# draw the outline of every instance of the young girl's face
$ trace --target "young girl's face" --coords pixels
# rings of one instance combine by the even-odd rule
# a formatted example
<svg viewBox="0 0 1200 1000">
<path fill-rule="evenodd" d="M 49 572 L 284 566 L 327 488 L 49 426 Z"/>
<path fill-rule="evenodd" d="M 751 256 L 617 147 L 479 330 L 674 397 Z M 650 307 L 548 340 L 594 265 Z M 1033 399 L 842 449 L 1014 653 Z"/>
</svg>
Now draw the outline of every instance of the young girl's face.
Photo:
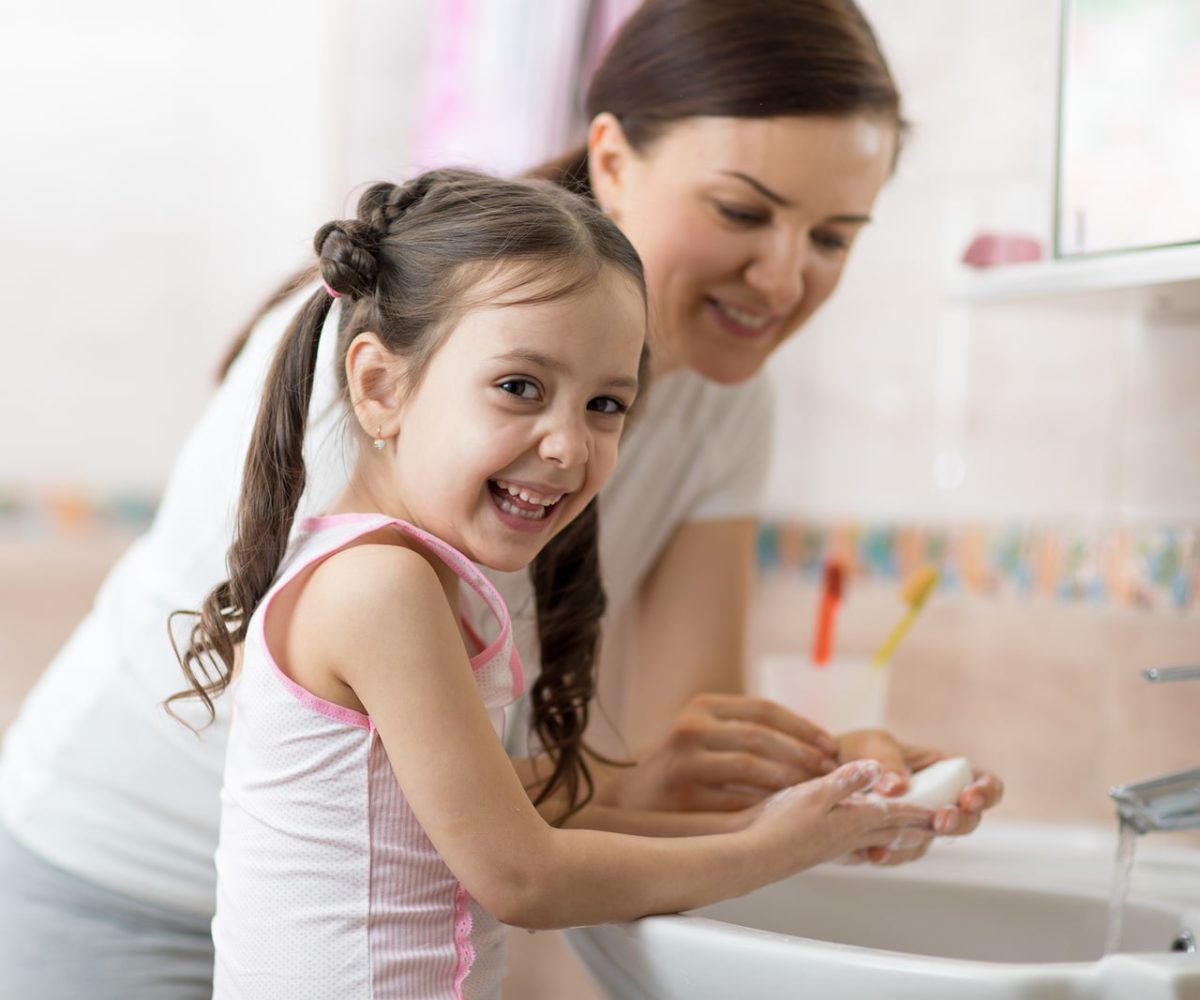
<svg viewBox="0 0 1200 1000">
<path fill-rule="evenodd" d="M 800 116 L 763 119 L 700 117 L 677 122 L 641 152 L 630 149 L 612 120 L 593 125 L 592 181 L 599 199 L 634 245 L 645 265 L 654 325 L 655 371 L 686 366 L 719 383 L 737 383 L 751 377 L 782 342 L 804 324 L 835 290 L 854 241 L 870 217 L 873 204 L 891 168 L 896 140 L 894 125 L 873 118 Z"/>
<path fill-rule="evenodd" d="M 363 463 L 387 463 L 377 496 L 388 511 L 449 542 L 474 561 L 504 572 L 526 567 L 546 543 L 587 505 L 613 471 L 626 412 L 637 394 L 638 368 L 646 331 L 644 298 L 631 278 L 606 266 L 599 279 L 583 290 L 545 303 L 483 306 L 470 311 L 447 335 L 399 411 L 399 433 L 382 453 L 365 448 Z"/>
</svg>

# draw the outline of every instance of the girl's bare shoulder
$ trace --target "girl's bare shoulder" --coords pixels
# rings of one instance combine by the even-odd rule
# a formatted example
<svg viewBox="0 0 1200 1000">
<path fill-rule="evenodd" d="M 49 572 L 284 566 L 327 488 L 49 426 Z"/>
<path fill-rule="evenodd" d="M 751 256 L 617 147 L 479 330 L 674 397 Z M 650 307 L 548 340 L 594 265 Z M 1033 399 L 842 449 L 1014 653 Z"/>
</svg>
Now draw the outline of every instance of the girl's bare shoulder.
<svg viewBox="0 0 1200 1000">
<path fill-rule="evenodd" d="M 331 621 L 354 623 L 378 615 L 407 617 L 409 613 L 426 613 L 431 602 L 446 604 L 446 595 L 430 557 L 412 544 L 396 529 L 383 528 L 363 537 L 323 559 L 312 570 L 306 585 L 310 604 L 320 608 L 323 617 Z"/>
</svg>

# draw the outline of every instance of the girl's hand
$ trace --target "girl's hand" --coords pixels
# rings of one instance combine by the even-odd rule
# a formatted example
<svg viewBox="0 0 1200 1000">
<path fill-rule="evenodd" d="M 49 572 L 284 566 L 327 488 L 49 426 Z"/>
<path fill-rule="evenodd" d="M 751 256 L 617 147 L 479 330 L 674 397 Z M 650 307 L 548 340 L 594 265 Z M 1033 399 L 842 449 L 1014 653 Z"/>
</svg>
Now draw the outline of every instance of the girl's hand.
<svg viewBox="0 0 1200 1000">
<path fill-rule="evenodd" d="M 873 790 L 884 796 L 899 796 L 908 790 L 910 774 L 950 755 L 936 750 L 902 744 L 884 730 L 861 730 L 838 737 L 840 759 L 844 761 L 865 758 L 878 760 L 883 768 L 883 774 Z M 938 835 L 959 836 L 970 833 L 978 827 L 983 812 L 999 802 L 1003 793 L 1003 783 L 995 774 L 974 767 L 974 779 L 962 792 L 956 805 L 942 807 L 934 813 L 933 828 Z M 858 860 L 868 860 L 878 864 L 894 865 L 917 859 L 925 853 L 927 845 L 918 850 L 902 851 L 871 850 Z"/>
<path fill-rule="evenodd" d="M 837 743 L 823 729 L 772 701 L 733 694 L 699 694 L 689 702 L 666 736 L 641 756 L 638 765 L 620 776 L 617 803 L 628 808 L 675 811 L 734 811 L 752 806 L 769 794 L 832 771 L 836 766 Z"/>
<path fill-rule="evenodd" d="M 925 807 L 903 802 L 891 803 L 868 799 L 859 794 L 869 789 L 881 774 L 877 762 L 864 760 L 842 766 L 830 774 L 780 791 L 761 804 L 746 832 L 764 837 L 772 846 L 766 849 L 782 851 L 789 871 L 794 872 L 827 861 L 875 850 L 900 852 L 923 851 L 933 836 L 932 823 L 933 811 Z"/>
</svg>

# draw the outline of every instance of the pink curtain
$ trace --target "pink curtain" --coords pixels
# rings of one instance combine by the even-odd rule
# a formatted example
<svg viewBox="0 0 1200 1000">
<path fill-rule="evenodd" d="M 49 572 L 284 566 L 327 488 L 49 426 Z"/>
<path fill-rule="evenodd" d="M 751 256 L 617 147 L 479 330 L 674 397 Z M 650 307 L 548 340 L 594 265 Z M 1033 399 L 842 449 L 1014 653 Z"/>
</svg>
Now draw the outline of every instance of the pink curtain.
<svg viewBox="0 0 1200 1000">
<path fill-rule="evenodd" d="M 585 137 L 582 102 L 587 80 L 613 31 L 637 4 L 635 0 L 449 0 L 440 0 L 433 16 L 420 92 L 420 107 L 413 136 L 412 161 L 421 168 L 452 164 L 477 167 L 504 174 L 516 173 L 558 154 Z"/>
</svg>

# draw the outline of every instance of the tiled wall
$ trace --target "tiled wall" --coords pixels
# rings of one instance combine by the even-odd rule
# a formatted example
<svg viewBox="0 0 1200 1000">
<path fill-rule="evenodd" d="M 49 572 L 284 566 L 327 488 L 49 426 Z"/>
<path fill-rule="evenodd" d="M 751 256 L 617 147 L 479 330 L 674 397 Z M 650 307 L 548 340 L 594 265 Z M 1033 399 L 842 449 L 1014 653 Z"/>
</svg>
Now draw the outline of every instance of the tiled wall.
<svg viewBox="0 0 1200 1000">
<path fill-rule="evenodd" d="M 751 653 L 808 652 L 819 565 L 831 551 L 849 559 L 853 572 L 839 632 L 841 651 L 872 653 L 901 612 L 898 580 L 919 563 L 938 565 L 945 581 L 894 658 L 888 722 L 909 739 L 968 753 L 1007 779 L 1004 815 L 1026 819 L 1109 822 L 1108 785 L 1200 762 L 1200 686 L 1150 687 L 1137 674 L 1143 667 L 1200 660 L 1200 313 L 1196 296 L 1116 291 L 991 302 L 957 298 L 964 276 L 957 260 L 973 234 L 986 229 L 1029 234 L 1049 246 L 1053 201 L 1058 4 L 1045 0 L 986 2 L 865 0 L 905 94 L 913 131 L 898 172 L 886 188 L 834 301 L 775 360 L 779 411 Z"/>
<path fill-rule="evenodd" d="M 1140 678 L 1141 668 L 1200 660 L 1200 617 L 1055 601 L 1039 602 L 1009 595 L 992 598 L 936 592 L 892 658 L 886 724 L 905 740 L 968 756 L 1004 778 L 1007 796 L 995 816 L 1024 820 L 1109 823 L 1114 813 L 1105 791 L 1112 785 L 1200 764 L 1200 682 L 1152 685 Z M 761 577 L 755 602 L 750 659 L 781 652 L 807 656 L 818 597 L 813 580 L 772 570 Z M 850 582 L 836 631 L 839 652 L 871 655 L 904 610 L 895 584 L 871 578 Z"/>
</svg>

